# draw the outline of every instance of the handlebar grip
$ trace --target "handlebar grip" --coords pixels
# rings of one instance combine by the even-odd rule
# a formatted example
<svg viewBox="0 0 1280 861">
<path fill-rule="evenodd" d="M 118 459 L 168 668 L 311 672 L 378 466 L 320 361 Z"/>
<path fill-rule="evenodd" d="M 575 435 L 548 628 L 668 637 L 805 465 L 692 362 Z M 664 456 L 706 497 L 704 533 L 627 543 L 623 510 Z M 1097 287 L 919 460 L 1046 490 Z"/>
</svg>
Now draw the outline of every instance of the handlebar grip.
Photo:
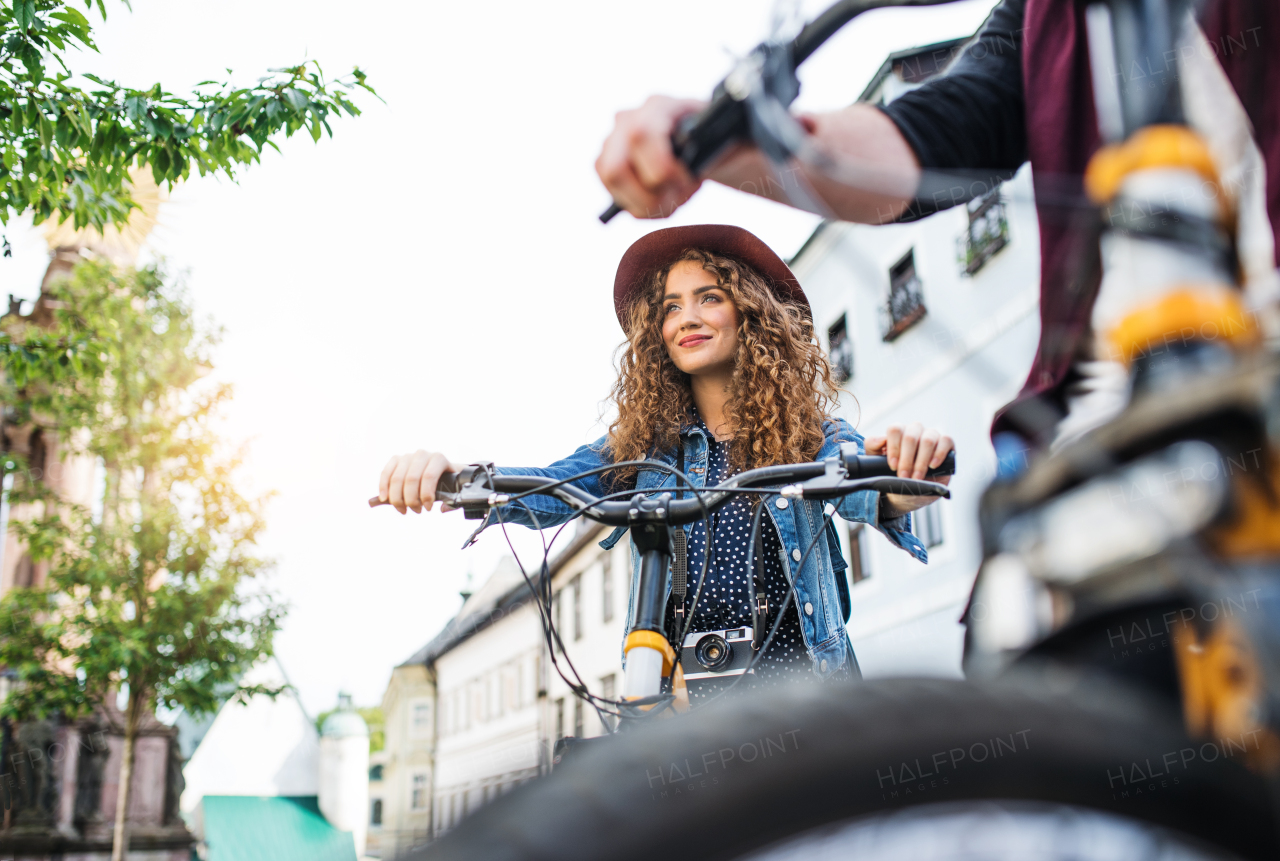
<svg viewBox="0 0 1280 861">
<path fill-rule="evenodd" d="M 701 112 L 685 116 L 678 121 L 671 137 L 672 152 L 679 161 L 683 162 L 691 175 L 696 178 L 735 141 L 749 137 L 749 127 L 747 115 L 743 105 L 726 94 L 722 83 L 713 95 L 711 103 Z M 605 224 L 622 211 L 615 201 L 598 217 Z"/>
<path fill-rule="evenodd" d="M 614 201 L 599 217 L 599 219 L 602 224 L 606 224 L 623 211 L 621 207 Z"/>
<path fill-rule="evenodd" d="M 436 494 L 457 494 L 462 488 L 474 476 L 477 467 L 468 467 L 459 472 L 443 472 L 437 482 Z M 374 496 L 368 500 L 369 507 L 375 507 L 391 503 L 381 500 L 379 496 Z"/>
<path fill-rule="evenodd" d="M 892 476 L 896 474 L 888 465 L 888 460 L 886 456 L 879 456 L 859 455 L 851 452 L 844 455 L 845 464 L 850 478 L 854 479 L 881 476 Z M 954 474 L 956 463 L 954 451 L 949 451 L 941 465 L 927 471 L 926 478 L 930 479 Z M 852 444 L 847 444 L 852 448 Z"/>
</svg>

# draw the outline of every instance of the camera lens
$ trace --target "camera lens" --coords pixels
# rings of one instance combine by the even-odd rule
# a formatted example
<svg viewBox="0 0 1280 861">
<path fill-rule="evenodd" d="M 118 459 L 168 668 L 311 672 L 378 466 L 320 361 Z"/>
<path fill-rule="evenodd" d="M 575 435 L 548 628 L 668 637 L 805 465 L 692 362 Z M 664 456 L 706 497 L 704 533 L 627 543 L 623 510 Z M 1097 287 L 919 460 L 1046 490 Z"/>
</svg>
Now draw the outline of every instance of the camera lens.
<svg viewBox="0 0 1280 861">
<path fill-rule="evenodd" d="M 719 634 L 710 634 L 699 640 L 695 648 L 695 658 L 699 664 L 708 671 L 715 672 L 725 669 L 729 664 L 732 658 L 732 647 Z"/>
</svg>

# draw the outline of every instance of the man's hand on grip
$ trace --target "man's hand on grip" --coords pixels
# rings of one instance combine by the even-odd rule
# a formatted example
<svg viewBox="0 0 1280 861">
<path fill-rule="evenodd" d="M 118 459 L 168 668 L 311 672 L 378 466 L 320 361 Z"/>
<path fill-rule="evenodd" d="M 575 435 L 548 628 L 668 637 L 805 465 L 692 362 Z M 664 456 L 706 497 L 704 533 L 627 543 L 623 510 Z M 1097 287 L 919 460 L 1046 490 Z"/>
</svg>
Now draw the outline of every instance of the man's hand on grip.
<svg viewBox="0 0 1280 861">
<path fill-rule="evenodd" d="M 615 127 L 604 143 L 595 165 L 597 173 L 617 204 L 637 218 L 657 218 L 669 216 L 701 186 L 701 180 L 691 176 L 685 166 L 674 154 L 670 137 L 680 119 L 705 107 L 705 102 L 654 95 L 650 97 L 638 109 L 622 111 L 615 115 Z"/>
<path fill-rule="evenodd" d="M 388 461 L 379 478 L 379 499 L 388 502 L 402 514 L 409 510 L 419 513 L 431 510 L 436 500 L 437 483 L 445 471 L 458 472 L 463 466 L 451 462 L 441 453 L 435 453 L 420 449 L 413 453 L 395 456 Z M 449 510 L 444 505 L 441 510 Z"/>
</svg>

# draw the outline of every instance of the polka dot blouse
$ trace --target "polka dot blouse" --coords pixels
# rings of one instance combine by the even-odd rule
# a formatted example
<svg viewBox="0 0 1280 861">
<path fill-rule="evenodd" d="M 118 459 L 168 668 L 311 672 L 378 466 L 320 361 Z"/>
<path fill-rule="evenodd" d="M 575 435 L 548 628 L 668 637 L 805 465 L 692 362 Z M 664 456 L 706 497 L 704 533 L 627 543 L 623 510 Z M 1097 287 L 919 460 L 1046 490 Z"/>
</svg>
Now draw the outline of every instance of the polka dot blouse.
<svg viewBox="0 0 1280 861">
<path fill-rule="evenodd" d="M 739 495 L 713 515 L 711 529 L 711 559 L 690 631 L 711 631 L 751 626 L 751 556 L 749 544 L 753 506 L 759 497 Z M 756 661 L 754 672 L 734 686 L 733 693 L 813 678 L 813 666 L 804 642 L 794 596 L 766 652 Z M 767 635 L 790 589 L 780 560 L 781 543 L 768 512 L 761 517 L 764 592 L 768 596 L 769 616 L 762 638 Z M 707 546 L 707 529 L 703 521 L 692 525 L 688 540 L 688 587 L 685 602 L 686 619 L 694 598 Z M 717 442 L 701 420 L 698 424 L 710 440 L 706 486 L 722 483 L 733 474 L 728 465 L 728 442 Z M 691 703 L 715 696 L 739 677 L 688 681 Z M 685 622 L 675 615 L 675 596 L 667 605 L 666 626 L 674 641 Z M 848 678 L 848 664 L 831 677 Z"/>
</svg>

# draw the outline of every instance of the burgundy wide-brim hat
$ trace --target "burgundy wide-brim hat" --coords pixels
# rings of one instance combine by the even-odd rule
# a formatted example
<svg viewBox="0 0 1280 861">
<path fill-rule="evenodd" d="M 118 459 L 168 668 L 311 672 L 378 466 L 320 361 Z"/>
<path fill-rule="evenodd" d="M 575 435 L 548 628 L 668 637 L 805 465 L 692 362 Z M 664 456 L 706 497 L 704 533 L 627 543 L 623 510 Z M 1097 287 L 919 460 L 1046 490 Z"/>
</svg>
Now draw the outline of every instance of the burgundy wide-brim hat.
<svg viewBox="0 0 1280 861">
<path fill-rule="evenodd" d="M 621 259 L 616 275 L 614 289 L 615 309 L 622 328 L 627 329 L 626 314 L 635 294 L 646 286 L 653 272 L 670 264 L 689 249 L 697 249 L 733 258 L 749 265 L 767 279 L 776 296 L 782 301 L 799 305 L 809 311 L 809 303 L 797 279 L 785 262 L 760 239 L 745 229 L 730 225 L 705 224 L 665 228 L 651 232 L 632 244 Z"/>
</svg>

